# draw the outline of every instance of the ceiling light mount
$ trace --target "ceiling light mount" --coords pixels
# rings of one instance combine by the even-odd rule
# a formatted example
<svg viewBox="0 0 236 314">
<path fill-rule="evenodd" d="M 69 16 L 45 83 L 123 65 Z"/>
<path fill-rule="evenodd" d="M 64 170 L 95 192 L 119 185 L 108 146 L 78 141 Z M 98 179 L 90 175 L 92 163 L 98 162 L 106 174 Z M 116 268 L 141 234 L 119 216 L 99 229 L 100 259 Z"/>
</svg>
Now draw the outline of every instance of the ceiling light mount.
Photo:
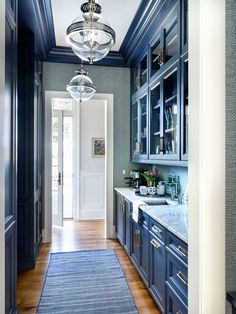
<svg viewBox="0 0 236 314">
<path fill-rule="evenodd" d="M 95 0 L 90 0 L 87 2 L 82 4 L 81 7 L 81 11 L 84 13 L 91 12 L 99 14 L 101 14 L 102 10 L 101 6 L 99 4 L 95 3 Z"/>
<path fill-rule="evenodd" d="M 96 0 L 87 0 L 89 1 L 81 5 L 82 16 L 75 19 L 72 23 L 67 29 L 67 40 L 75 54 L 83 61 L 87 61 L 91 64 L 96 61 L 103 59 L 108 53 L 112 47 L 115 43 L 116 38 L 115 31 L 110 27 L 109 23 L 104 20 L 100 13 L 102 10 L 100 5 L 94 2 Z"/>
</svg>

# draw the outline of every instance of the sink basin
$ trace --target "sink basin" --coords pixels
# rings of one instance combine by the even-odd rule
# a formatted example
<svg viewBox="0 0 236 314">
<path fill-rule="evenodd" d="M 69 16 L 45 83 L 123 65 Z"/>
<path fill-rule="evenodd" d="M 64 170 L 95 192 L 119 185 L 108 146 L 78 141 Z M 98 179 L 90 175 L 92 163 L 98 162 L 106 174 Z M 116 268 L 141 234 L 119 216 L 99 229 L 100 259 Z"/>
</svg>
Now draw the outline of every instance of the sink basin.
<svg viewBox="0 0 236 314">
<path fill-rule="evenodd" d="M 145 200 L 144 203 L 151 206 L 162 205 L 169 205 L 169 203 L 165 200 L 152 200 L 154 201 L 150 200 Z"/>
</svg>

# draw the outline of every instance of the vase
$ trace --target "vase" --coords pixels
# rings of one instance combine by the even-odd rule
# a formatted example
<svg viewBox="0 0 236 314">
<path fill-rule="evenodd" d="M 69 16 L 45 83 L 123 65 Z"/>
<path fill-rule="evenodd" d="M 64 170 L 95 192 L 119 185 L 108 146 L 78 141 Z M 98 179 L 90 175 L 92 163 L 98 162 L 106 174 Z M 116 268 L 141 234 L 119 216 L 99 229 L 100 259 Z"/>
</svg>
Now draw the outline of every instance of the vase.
<svg viewBox="0 0 236 314">
<path fill-rule="evenodd" d="M 147 187 L 154 187 L 155 185 L 155 180 L 147 180 Z"/>
</svg>

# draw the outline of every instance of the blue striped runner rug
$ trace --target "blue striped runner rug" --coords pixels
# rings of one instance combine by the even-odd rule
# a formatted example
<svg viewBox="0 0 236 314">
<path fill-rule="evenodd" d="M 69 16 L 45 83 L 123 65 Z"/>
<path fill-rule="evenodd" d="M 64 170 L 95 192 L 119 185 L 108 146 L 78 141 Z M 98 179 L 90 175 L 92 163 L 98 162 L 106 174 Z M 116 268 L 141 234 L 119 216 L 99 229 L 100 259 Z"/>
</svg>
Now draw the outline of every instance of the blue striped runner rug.
<svg viewBox="0 0 236 314">
<path fill-rule="evenodd" d="M 44 314 L 59 313 L 68 314 L 72 313 L 95 314 L 113 314 L 117 313 L 124 314 L 136 314 L 138 313 L 135 305 L 122 269 L 115 254 L 114 250 L 95 250 L 93 251 L 84 251 L 61 253 L 52 253 L 43 289 L 37 311 L 38 314 Z"/>
</svg>

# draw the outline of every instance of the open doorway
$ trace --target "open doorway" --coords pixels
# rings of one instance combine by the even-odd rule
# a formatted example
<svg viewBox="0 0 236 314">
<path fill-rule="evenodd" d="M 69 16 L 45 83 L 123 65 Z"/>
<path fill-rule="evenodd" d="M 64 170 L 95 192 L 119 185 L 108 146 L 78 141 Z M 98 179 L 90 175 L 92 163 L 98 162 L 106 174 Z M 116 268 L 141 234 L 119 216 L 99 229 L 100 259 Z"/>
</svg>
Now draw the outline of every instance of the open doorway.
<svg viewBox="0 0 236 314">
<path fill-rule="evenodd" d="M 51 242 L 52 238 L 52 228 L 53 224 L 63 226 L 63 219 L 84 220 L 90 220 L 105 219 L 104 227 L 105 226 L 104 234 L 106 238 L 114 238 L 113 213 L 113 95 L 109 94 L 96 94 L 93 98 L 93 104 L 88 102 L 84 104 L 79 104 L 70 98 L 69 94 L 65 92 L 61 92 L 45 91 L 45 147 L 44 176 L 45 184 L 44 197 L 45 219 L 44 223 L 45 227 L 43 237 L 43 242 Z M 96 128 L 99 114 L 103 116 L 102 127 L 102 133 Z M 102 152 L 96 153 L 95 150 L 101 145 L 105 145 L 105 156 Z M 84 128 L 83 133 L 80 127 Z"/>
<path fill-rule="evenodd" d="M 52 98 L 52 134 L 51 138 L 52 142 L 52 186 L 52 224 L 55 226 L 63 226 L 64 219 L 74 219 L 74 205 L 75 207 L 74 196 L 74 164 L 75 160 L 74 155 L 74 143 L 75 139 L 74 134 L 74 105 L 72 100 L 64 98 Z"/>
</svg>

